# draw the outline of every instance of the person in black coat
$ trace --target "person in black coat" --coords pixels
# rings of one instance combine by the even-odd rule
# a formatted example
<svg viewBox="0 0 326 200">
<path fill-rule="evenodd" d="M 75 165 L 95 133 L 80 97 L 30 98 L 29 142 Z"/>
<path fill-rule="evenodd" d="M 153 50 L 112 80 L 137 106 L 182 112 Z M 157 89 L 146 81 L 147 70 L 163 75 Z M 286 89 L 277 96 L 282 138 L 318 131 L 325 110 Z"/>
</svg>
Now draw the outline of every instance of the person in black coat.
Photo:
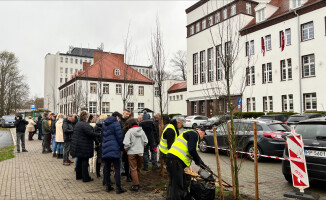
<svg viewBox="0 0 326 200">
<path fill-rule="evenodd" d="M 84 182 L 94 181 L 93 180 L 89 175 L 88 170 L 89 162 L 89 158 L 93 157 L 94 155 L 94 142 L 95 138 L 99 136 L 99 134 L 94 132 L 94 130 L 92 126 L 88 123 L 87 122 L 89 117 L 89 113 L 85 110 L 83 110 L 80 114 L 80 121 L 75 125 L 73 135 L 72 137 L 71 150 L 70 152 L 71 156 L 79 158 L 78 159 L 78 160 L 76 168 L 76 180 L 78 180 L 83 179 L 83 183 Z"/>
<path fill-rule="evenodd" d="M 17 149 L 17 153 L 20 153 L 20 140 L 22 144 L 22 152 L 28 152 L 25 148 L 25 137 L 26 125 L 29 123 L 24 119 L 23 119 L 21 115 L 19 116 L 18 116 L 15 122 L 16 132 L 17 143 L 16 141 Z"/>
<path fill-rule="evenodd" d="M 42 117 L 41 114 L 38 118 L 37 124 L 37 128 L 39 131 L 38 136 L 38 140 L 42 140 L 43 133 L 42 132 Z"/>
<path fill-rule="evenodd" d="M 75 120 L 75 116 L 73 115 L 68 115 L 68 118 L 64 119 L 63 123 L 63 127 L 64 145 L 63 161 L 63 165 L 69 166 L 69 165 L 73 162 L 69 160 L 69 155 L 70 151 L 71 143 L 74 127 L 73 123 Z"/>
<path fill-rule="evenodd" d="M 101 115 L 98 120 L 97 120 L 95 128 L 94 126 L 95 133 L 101 134 L 100 135 L 95 141 L 95 149 L 97 152 L 96 169 L 96 173 L 97 177 L 100 177 L 100 169 L 102 161 L 102 125 L 103 125 L 105 120 L 107 117 L 107 115 Z"/>
</svg>

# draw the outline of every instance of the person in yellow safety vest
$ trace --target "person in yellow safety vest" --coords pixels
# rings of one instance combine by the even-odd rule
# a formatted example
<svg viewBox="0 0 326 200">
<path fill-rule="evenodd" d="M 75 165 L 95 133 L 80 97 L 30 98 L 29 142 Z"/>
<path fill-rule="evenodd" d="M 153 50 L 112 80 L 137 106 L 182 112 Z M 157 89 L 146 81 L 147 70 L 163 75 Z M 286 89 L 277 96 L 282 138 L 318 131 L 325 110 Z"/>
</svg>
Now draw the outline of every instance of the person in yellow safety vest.
<svg viewBox="0 0 326 200">
<path fill-rule="evenodd" d="M 165 162 L 166 155 L 177 137 L 179 136 L 179 130 L 183 128 L 185 121 L 185 119 L 180 117 L 175 120 L 171 120 L 171 123 L 166 126 L 162 133 L 162 134 L 159 146 L 160 154 L 160 158 Z"/>
<path fill-rule="evenodd" d="M 190 167 L 192 160 L 194 160 L 196 165 L 202 167 L 209 168 L 201 159 L 197 153 L 199 141 L 203 138 L 205 134 L 205 130 L 203 126 L 199 126 L 194 130 L 186 130 L 178 136 L 168 152 L 166 159 L 167 170 L 169 174 L 169 182 L 167 194 L 167 200 L 187 200 L 191 198 L 189 193 L 188 188 L 190 181 L 187 181 L 184 172 L 184 168 Z"/>
</svg>

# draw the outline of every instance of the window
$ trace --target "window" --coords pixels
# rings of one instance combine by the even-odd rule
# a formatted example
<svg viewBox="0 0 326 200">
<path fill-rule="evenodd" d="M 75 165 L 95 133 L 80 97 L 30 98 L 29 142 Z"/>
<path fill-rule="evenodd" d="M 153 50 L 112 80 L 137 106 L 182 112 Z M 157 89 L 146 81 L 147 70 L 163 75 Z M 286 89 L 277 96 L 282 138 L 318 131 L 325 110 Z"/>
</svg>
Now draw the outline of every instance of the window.
<svg viewBox="0 0 326 200">
<path fill-rule="evenodd" d="M 194 113 L 197 113 L 197 102 L 194 102 L 194 107 L 193 110 L 194 108 Z"/>
<path fill-rule="evenodd" d="M 60 83 L 62 83 L 63 79 L 64 78 L 60 78 Z"/>
<path fill-rule="evenodd" d="M 129 111 L 133 111 L 134 109 L 134 103 L 130 102 L 128 103 L 127 104 L 127 108 Z"/>
<path fill-rule="evenodd" d="M 203 19 L 202 22 L 202 30 L 206 29 L 206 19 Z"/>
<path fill-rule="evenodd" d="M 254 40 L 253 40 L 246 42 L 246 56 L 249 56 L 254 55 Z"/>
<path fill-rule="evenodd" d="M 310 55 L 307 55 L 302 57 L 303 67 L 303 77 L 308 77 L 315 76 L 315 61 L 314 54 Z"/>
<path fill-rule="evenodd" d="M 301 6 L 301 0 L 291 0 L 291 5 L 292 3 L 291 8 L 293 9 Z"/>
<path fill-rule="evenodd" d="M 305 111 L 310 110 L 317 110 L 317 102 L 316 93 L 311 93 L 307 94 L 304 94 L 304 101 Z"/>
<path fill-rule="evenodd" d="M 218 11 L 215 15 L 215 23 L 219 23 L 220 21 L 220 13 Z"/>
<path fill-rule="evenodd" d="M 144 109 L 144 103 L 138 103 L 138 109 Z"/>
<path fill-rule="evenodd" d="M 282 95 L 282 112 L 286 112 L 288 109 L 287 95 Z"/>
<path fill-rule="evenodd" d="M 172 101 L 172 96 L 170 96 L 170 101 Z"/>
<path fill-rule="evenodd" d="M 73 74 L 73 68 L 70 68 L 70 74 Z"/>
<path fill-rule="evenodd" d="M 73 58 L 70 58 L 70 63 L 73 64 Z"/>
<path fill-rule="evenodd" d="M 183 100 L 183 95 L 180 95 L 180 100 Z"/>
<path fill-rule="evenodd" d="M 252 67 L 247 67 L 246 70 L 246 84 L 247 86 L 251 85 L 255 85 L 255 71 L 254 66 L 250 66 Z"/>
<path fill-rule="evenodd" d="M 179 100 L 179 95 L 176 95 L 176 100 Z"/>
<path fill-rule="evenodd" d="M 68 58 L 65 58 L 65 63 L 68 63 Z"/>
<path fill-rule="evenodd" d="M 256 14 L 258 20 L 257 21 L 257 22 L 261 22 L 265 20 L 265 9 L 260 9 L 262 10 L 258 10 Z"/>
<path fill-rule="evenodd" d="M 120 69 L 115 69 L 114 73 L 116 76 L 120 76 Z"/>
<path fill-rule="evenodd" d="M 116 94 L 121 94 L 122 92 L 122 85 L 120 84 L 116 84 Z"/>
<path fill-rule="evenodd" d="M 205 113 L 205 103 L 203 101 L 201 104 L 201 113 Z"/>
<path fill-rule="evenodd" d="M 158 97 L 159 95 L 159 87 L 155 87 L 154 90 L 154 96 Z"/>
<path fill-rule="evenodd" d="M 225 55 L 230 55 L 231 51 L 231 42 L 229 41 L 230 42 L 225 42 Z"/>
<path fill-rule="evenodd" d="M 251 84 L 254 85 L 255 85 L 255 67 L 253 66 L 252 65 L 250 70 L 251 72 Z"/>
<path fill-rule="evenodd" d="M 293 111 L 293 94 L 290 94 L 288 95 L 289 99 L 288 97 L 289 101 L 289 111 Z"/>
<path fill-rule="evenodd" d="M 79 69 L 75 69 L 75 73 L 77 74 L 78 70 Z"/>
<path fill-rule="evenodd" d="M 267 97 L 265 95 L 263 98 L 263 111 L 266 112 L 272 112 L 273 110 L 273 100 L 272 96 L 269 96 L 267 101 Z M 269 105 L 269 110 L 268 108 Z"/>
<path fill-rule="evenodd" d="M 235 15 L 236 13 L 236 4 L 233 4 L 231 7 L 231 16 Z"/>
<path fill-rule="evenodd" d="M 67 75 L 68 71 L 68 68 L 65 68 L 65 72 Z"/>
<path fill-rule="evenodd" d="M 133 85 L 128 85 L 128 95 L 133 95 Z"/>
<path fill-rule="evenodd" d="M 65 84 L 68 80 L 68 78 L 65 78 Z"/>
<path fill-rule="evenodd" d="M 224 9 L 223 12 L 223 19 L 227 19 L 227 9 Z"/>
<path fill-rule="evenodd" d="M 265 45 L 266 51 L 271 50 L 271 35 L 267 35 L 266 37 L 265 35 Z"/>
<path fill-rule="evenodd" d="M 287 80 L 288 77 L 288 80 L 292 80 L 292 64 L 291 59 L 286 59 L 288 60 L 281 60 L 281 81 L 283 81 Z"/>
<path fill-rule="evenodd" d="M 313 39 L 314 37 L 314 31 L 313 22 L 311 22 L 301 25 L 301 33 L 302 41 L 307 41 L 305 40 Z"/>
<path fill-rule="evenodd" d="M 194 33 L 194 25 L 191 25 L 190 28 L 190 35 L 193 35 Z"/>
<path fill-rule="evenodd" d="M 247 98 L 247 112 L 251 112 L 251 99 L 249 98 Z"/>
<path fill-rule="evenodd" d="M 213 24 L 213 16 L 212 15 L 208 17 L 208 26 L 212 26 Z"/>
<path fill-rule="evenodd" d="M 223 71 L 222 66 L 223 66 L 222 63 L 222 57 L 221 59 L 222 54 L 221 56 L 222 47 L 223 46 L 220 45 L 216 46 L 216 80 L 222 80 L 223 78 L 222 69 Z"/>
<path fill-rule="evenodd" d="M 206 82 L 206 72 L 205 67 L 206 69 L 205 60 L 205 51 L 206 50 L 200 52 L 200 83 L 202 83 Z"/>
<path fill-rule="evenodd" d="M 272 65 L 271 63 L 267 63 L 267 65 L 263 64 L 262 67 L 262 71 L 263 77 L 262 75 L 263 80 L 262 83 L 271 82 L 272 82 Z"/>
<path fill-rule="evenodd" d="M 198 53 L 194 54 L 193 55 L 193 83 L 194 85 L 198 84 Z"/>
<path fill-rule="evenodd" d="M 82 64 L 82 59 L 80 59 L 80 64 Z"/>
<path fill-rule="evenodd" d="M 255 112 L 256 111 L 256 107 L 255 98 L 254 96 L 252 99 L 252 111 Z"/>
<path fill-rule="evenodd" d="M 287 45 L 291 45 L 291 29 L 286 29 L 285 32 L 285 44 Z"/>
<path fill-rule="evenodd" d="M 110 103 L 108 102 L 102 102 L 102 114 L 108 114 L 110 109 Z"/>
<path fill-rule="evenodd" d="M 63 63 L 63 57 L 60 57 L 60 62 Z"/>
<path fill-rule="evenodd" d="M 272 112 L 273 110 L 273 97 L 271 96 L 269 96 L 268 100 L 269 98 L 269 112 Z"/>
<path fill-rule="evenodd" d="M 173 101 L 175 101 L 175 96 L 173 96 Z"/>
<path fill-rule="evenodd" d="M 208 82 L 212 82 L 214 79 L 214 75 L 213 60 L 213 48 L 211 48 L 207 50 L 208 64 Z"/>
<path fill-rule="evenodd" d="M 251 82 L 250 81 L 251 78 L 250 73 L 250 69 L 248 66 L 246 69 L 246 85 L 249 86 Z"/>
<path fill-rule="evenodd" d="M 97 84 L 95 83 L 90 83 L 90 93 L 95 93 L 96 95 L 97 91 L 96 93 L 97 88 Z"/>
<path fill-rule="evenodd" d="M 97 108 L 97 102 L 89 102 L 89 113 L 92 114 L 96 114 Z"/>
<path fill-rule="evenodd" d="M 252 14 L 251 3 L 246 3 L 246 13 L 248 14 Z"/>
<path fill-rule="evenodd" d="M 75 59 L 75 64 L 78 64 L 78 59 Z"/>
<path fill-rule="evenodd" d="M 109 84 L 103 84 L 103 94 L 109 94 Z"/>
<path fill-rule="evenodd" d="M 197 22 L 196 25 L 196 32 L 197 34 L 200 30 L 200 22 Z"/>
<path fill-rule="evenodd" d="M 139 91 L 138 89 L 138 95 L 140 96 L 144 96 L 144 86 L 140 86 L 138 87 Z"/>
<path fill-rule="evenodd" d="M 63 67 L 60 67 L 60 73 L 63 73 Z"/>
</svg>

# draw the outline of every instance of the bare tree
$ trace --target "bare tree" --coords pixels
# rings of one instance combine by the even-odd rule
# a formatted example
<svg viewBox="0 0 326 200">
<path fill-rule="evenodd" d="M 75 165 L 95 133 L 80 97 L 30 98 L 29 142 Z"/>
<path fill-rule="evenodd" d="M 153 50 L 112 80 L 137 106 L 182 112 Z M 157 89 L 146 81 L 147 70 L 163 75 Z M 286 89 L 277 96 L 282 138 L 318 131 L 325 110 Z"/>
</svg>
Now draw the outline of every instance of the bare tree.
<svg viewBox="0 0 326 200">
<path fill-rule="evenodd" d="M 151 35 L 151 52 L 150 57 L 153 67 L 153 73 L 154 71 L 153 78 L 154 82 L 158 92 L 154 91 L 154 95 L 158 97 L 158 101 L 159 105 L 160 113 L 162 115 L 166 106 L 167 101 L 166 100 L 165 93 L 164 82 L 167 78 L 167 74 L 165 69 L 166 65 L 165 51 L 164 48 L 163 35 L 160 27 L 160 23 L 158 18 L 157 16 L 156 21 L 155 28 Z"/>
<path fill-rule="evenodd" d="M 170 61 L 172 65 L 175 69 L 174 69 L 183 80 L 186 81 L 187 79 L 187 70 L 186 55 L 186 51 L 179 50 L 174 54 L 172 59 Z"/>
</svg>

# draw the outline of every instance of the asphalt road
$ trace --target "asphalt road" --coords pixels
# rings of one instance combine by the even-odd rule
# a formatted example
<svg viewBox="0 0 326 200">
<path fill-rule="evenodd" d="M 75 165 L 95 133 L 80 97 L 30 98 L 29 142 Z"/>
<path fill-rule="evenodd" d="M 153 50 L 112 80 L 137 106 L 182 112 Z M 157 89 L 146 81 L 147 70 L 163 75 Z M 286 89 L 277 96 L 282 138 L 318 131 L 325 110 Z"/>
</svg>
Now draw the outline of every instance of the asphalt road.
<svg viewBox="0 0 326 200">
<path fill-rule="evenodd" d="M 12 145 L 13 144 L 12 139 L 11 133 L 8 131 L 0 131 L 0 148 Z"/>
<path fill-rule="evenodd" d="M 270 199 L 277 200 L 286 199 L 283 194 L 294 189 L 292 185 L 285 180 L 282 173 L 282 168 L 281 161 L 269 159 L 258 163 L 259 179 L 259 189 L 260 199 L 265 200 L 265 199 L 269 200 Z M 254 163 L 246 159 L 238 159 L 241 166 L 239 174 L 240 192 L 244 194 L 254 196 L 255 194 L 254 185 L 255 187 L 254 176 Z M 231 175 L 230 170 L 230 164 L 229 157 L 222 155 L 220 156 L 221 170 L 222 177 L 227 183 L 232 183 Z M 316 193 L 320 194 L 320 199 L 326 200 L 326 195 L 325 182 L 316 182 L 311 184 L 311 187 L 307 190 Z M 200 153 L 199 154 L 203 161 L 215 172 L 217 172 L 215 154 L 213 153 Z M 195 172 L 199 168 L 193 163 L 192 166 Z"/>
</svg>

